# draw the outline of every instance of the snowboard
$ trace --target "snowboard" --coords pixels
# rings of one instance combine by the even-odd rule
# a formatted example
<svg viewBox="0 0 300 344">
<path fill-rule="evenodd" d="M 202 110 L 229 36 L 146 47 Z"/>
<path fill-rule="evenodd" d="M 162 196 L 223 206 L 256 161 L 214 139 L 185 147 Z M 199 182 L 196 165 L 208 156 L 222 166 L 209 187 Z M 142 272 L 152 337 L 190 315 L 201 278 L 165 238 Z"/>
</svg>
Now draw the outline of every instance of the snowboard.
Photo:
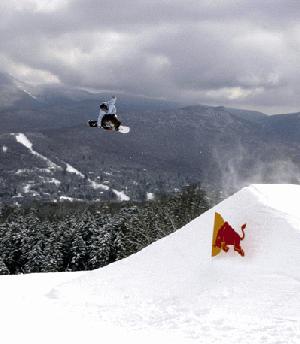
<svg viewBox="0 0 300 344">
<path fill-rule="evenodd" d="M 216 212 L 215 215 L 214 226 L 213 230 L 212 243 L 212 257 L 213 257 L 217 255 L 221 252 L 221 248 L 214 246 L 215 241 L 219 230 L 222 226 L 224 224 L 224 220 L 220 214 Z"/>
<path fill-rule="evenodd" d="M 88 124 L 91 127 L 100 128 L 104 130 L 114 131 L 119 132 L 123 134 L 126 134 L 130 132 L 130 127 L 121 125 L 119 126 L 118 130 L 116 130 L 112 127 L 106 127 L 108 128 L 102 127 L 98 127 L 97 125 L 97 121 L 95 120 L 90 120 L 89 119 Z"/>
</svg>

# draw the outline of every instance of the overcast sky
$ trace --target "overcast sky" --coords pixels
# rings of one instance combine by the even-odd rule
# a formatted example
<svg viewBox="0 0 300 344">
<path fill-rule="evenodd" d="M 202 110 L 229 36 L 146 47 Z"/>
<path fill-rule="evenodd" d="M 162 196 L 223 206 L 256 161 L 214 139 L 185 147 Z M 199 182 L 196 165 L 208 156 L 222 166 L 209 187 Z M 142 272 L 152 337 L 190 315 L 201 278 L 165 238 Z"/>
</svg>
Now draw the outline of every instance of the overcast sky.
<svg viewBox="0 0 300 344">
<path fill-rule="evenodd" d="M 110 90 L 200 104 L 223 105 L 255 109 L 271 113 L 300 111 L 300 0 L 70 0 L 0 0 L 0 71 L 8 72 L 21 80 L 32 83 L 58 82 L 69 85 L 101 90 Z"/>
</svg>

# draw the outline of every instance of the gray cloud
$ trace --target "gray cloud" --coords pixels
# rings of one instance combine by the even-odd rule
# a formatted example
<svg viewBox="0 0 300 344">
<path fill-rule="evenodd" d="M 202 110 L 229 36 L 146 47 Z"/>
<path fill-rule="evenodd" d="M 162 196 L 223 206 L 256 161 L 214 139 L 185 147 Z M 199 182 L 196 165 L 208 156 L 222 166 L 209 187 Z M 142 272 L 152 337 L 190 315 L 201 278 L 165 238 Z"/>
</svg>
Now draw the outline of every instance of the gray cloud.
<svg viewBox="0 0 300 344">
<path fill-rule="evenodd" d="M 114 0 L 59 0 L 4 0 L 0 5 L 0 68 L 25 81 L 34 83 L 56 81 L 75 86 L 99 89 L 112 89 L 131 93 L 197 103 L 220 104 L 245 107 L 269 112 L 300 111 L 300 101 L 297 96 L 300 90 L 300 27 L 298 20 L 300 13 L 300 2 L 292 0 L 274 0 L 270 1 L 246 0 L 208 1 L 188 0 L 184 2 L 180 0 Z"/>
</svg>

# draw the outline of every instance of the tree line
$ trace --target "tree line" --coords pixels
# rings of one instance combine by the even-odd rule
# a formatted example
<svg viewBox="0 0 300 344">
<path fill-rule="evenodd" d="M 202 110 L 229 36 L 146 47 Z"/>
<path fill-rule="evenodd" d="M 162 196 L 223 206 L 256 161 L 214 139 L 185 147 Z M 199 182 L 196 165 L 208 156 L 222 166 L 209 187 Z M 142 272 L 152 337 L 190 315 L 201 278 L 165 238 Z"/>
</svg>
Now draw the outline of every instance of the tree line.
<svg viewBox="0 0 300 344">
<path fill-rule="evenodd" d="M 81 202 L 75 203 L 65 202 L 56 204 L 52 203 L 34 203 L 26 207 L 5 207 L 1 209 L 0 224 L 0 274 L 15 274 L 37 272 L 49 272 L 78 271 L 95 269 L 116 261 L 139 251 L 153 242 L 175 231 L 198 216 L 209 208 L 209 203 L 203 190 L 198 185 L 191 185 L 172 195 L 158 195 L 154 200 L 141 203 L 89 203 Z"/>
</svg>

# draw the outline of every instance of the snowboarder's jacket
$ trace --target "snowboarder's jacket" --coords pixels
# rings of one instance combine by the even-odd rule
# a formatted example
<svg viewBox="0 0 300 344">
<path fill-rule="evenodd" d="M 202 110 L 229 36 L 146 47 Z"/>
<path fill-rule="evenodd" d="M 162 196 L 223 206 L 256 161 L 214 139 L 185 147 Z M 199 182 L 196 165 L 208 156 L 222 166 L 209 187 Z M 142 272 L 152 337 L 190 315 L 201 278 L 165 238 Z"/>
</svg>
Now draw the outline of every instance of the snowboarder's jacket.
<svg viewBox="0 0 300 344">
<path fill-rule="evenodd" d="M 107 114 L 111 114 L 116 115 L 116 108 L 115 104 L 116 100 L 116 96 L 113 96 L 109 101 L 105 102 L 100 105 L 100 114 L 102 115 Z"/>
<path fill-rule="evenodd" d="M 111 122 L 111 123 L 115 128 L 115 130 L 117 130 L 121 123 L 118 119 L 116 113 L 116 105 L 115 107 L 116 100 L 116 96 L 113 96 L 109 101 L 105 102 L 100 105 L 100 110 L 98 118 L 97 125 L 104 128 L 107 126 L 107 122 Z"/>
<path fill-rule="evenodd" d="M 113 96 L 107 103 L 108 107 L 108 114 L 116 114 L 116 108 L 115 103 L 117 98 L 115 97 L 117 96 Z"/>
</svg>

